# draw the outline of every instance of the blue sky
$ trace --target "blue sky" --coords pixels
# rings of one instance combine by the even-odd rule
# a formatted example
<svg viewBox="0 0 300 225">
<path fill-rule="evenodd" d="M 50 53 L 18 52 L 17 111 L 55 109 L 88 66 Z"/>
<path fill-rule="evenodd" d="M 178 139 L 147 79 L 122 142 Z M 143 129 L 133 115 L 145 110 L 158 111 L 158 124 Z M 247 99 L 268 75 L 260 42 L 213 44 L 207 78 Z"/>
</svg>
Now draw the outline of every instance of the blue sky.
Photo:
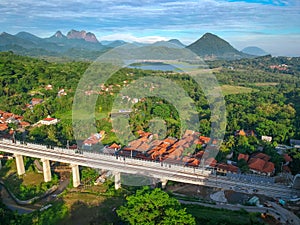
<svg viewBox="0 0 300 225">
<path fill-rule="evenodd" d="M 42 37 L 47 37 L 52 35 L 59 29 L 65 34 L 71 29 L 84 30 L 94 32 L 99 40 L 105 40 L 122 39 L 128 41 L 139 41 L 150 42 L 175 38 L 180 39 L 183 43 L 188 44 L 200 38 L 204 33 L 209 32 L 216 34 L 228 41 L 238 49 L 253 45 L 260 47 L 274 55 L 281 55 L 300 56 L 300 0 L 294 0 L 178 0 L 141 0 L 137 1 L 121 0 L 100 1 L 96 0 L 50 0 L 46 1 L 28 0 L 0 0 L 0 13 L 1 17 L 0 24 L 1 30 L 13 34 L 22 31 L 27 31 Z"/>
</svg>

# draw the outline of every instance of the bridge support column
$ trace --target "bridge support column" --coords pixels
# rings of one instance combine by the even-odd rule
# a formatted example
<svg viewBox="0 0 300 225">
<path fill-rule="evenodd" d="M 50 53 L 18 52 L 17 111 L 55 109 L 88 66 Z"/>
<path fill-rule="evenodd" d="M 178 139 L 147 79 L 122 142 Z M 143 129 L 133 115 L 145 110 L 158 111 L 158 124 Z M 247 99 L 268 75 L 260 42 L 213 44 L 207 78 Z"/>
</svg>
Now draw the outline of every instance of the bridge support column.
<svg viewBox="0 0 300 225">
<path fill-rule="evenodd" d="M 22 175 L 25 174 L 25 169 L 24 165 L 23 156 L 18 154 L 15 154 L 16 162 L 17 171 L 18 175 Z"/>
<path fill-rule="evenodd" d="M 79 170 L 79 166 L 77 165 L 71 164 L 72 172 L 73 183 L 73 187 L 78 187 L 80 184 L 80 179 Z"/>
<path fill-rule="evenodd" d="M 51 171 L 50 164 L 49 160 L 45 159 L 42 159 L 43 167 L 43 169 L 44 181 L 47 182 L 51 181 Z"/>
<path fill-rule="evenodd" d="M 167 179 L 161 179 L 161 183 L 162 189 L 165 189 L 168 181 Z"/>
<path fill-rule="evenodd" d="M 115 190 L 119 190 L 117 189 L 121 188 L 121 173 L 120 172 L 116 172 L 114 173 L 115 177 Z"/>
</svg>

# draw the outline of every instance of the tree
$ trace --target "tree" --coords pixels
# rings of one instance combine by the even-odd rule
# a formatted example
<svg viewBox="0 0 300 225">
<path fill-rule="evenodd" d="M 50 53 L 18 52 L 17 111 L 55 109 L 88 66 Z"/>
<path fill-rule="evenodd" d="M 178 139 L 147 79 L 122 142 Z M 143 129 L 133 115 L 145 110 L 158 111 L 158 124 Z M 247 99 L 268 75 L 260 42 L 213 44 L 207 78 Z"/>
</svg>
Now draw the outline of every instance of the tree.
<svg viewBox="0 0 300 225">
<path fill-rule="evenodd" d="M 244 160 L 246 159 L 241 159 L 237 162 L 239 163 L 237 164 L 242 173 L 246 173 L 249 172 L 249 167 L 246 161 Z"/>
<path fill-rule="evenodd" d="M 118 216 L 124 221 L 128 222 L 130 224 L 137 224 L 141 225 L 145 224 L 152 225 L 152 224 L 167 225 L 177 224 L 184 225 L 195 225 L 195 219 L 182 208 L 179 202 L 175 198 L 171 198 L 168 194 L 157 188 L 153 190 L 150 190 L 149 187 L 144 187 L 143 189 L 139 190 L 133 195 L 126 198 L 127 202 L 125 206 L 121 206 L 117 211 Z"/>
</svg>

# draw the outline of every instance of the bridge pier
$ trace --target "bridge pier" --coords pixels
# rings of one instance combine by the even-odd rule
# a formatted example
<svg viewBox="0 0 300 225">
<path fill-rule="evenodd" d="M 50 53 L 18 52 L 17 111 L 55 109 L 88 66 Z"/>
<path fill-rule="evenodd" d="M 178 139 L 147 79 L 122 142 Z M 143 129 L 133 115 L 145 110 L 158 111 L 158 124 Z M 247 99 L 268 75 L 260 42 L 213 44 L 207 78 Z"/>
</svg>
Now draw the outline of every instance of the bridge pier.
<svg viewBox="0 0 300 225">
<path fill-rule="evenodd" d="M 18 154 L 15 154 L 16 162 L 17 172 L 19 176 L 25 174 L 25 169 L 24 165 L 23 156 Z"/>
<path fill-rule="evenodd" d="M 165 189 L 168 181 L 168 179 L 161 179 L 161 183 L 162 189 Z"/>
<path fill-rule="evenodd" d="M 114 172 L 115 178 L 115 190 L 119 190 L 117 189 L 121 188 L 121 173 L 119 172 Z"/>
<path fill-rule="evenodd" d="M 79 166 L 74 164 L 71 164 L 72 172 L 73 183 L 73 187 L 78 187 L 80 184 L 80 179 L 79 170 Z"/>
<path fill-rule="evenodd" d="M 45 159 L 41 159 L 41 160 L 43 164 L 43 168 L 44 182 L 47 182 L 51 181 L 51 169 L 49 160 Z"/>
</svg>

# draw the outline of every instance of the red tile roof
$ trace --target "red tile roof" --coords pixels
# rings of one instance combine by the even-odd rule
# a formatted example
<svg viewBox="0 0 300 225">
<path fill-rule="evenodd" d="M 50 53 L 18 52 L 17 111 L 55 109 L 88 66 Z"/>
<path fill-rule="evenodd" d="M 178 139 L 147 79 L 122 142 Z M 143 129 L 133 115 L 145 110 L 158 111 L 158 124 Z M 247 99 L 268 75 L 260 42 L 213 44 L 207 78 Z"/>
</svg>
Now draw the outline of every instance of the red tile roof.
<svg viewBox="0 0 300 225">
<path fill-rule="evenodd" d="M 207 159 L 206 159 L 204 164 L 207 165 L 214 167 L 216 166 L 217 162 L 218 161 L 214 158 L 209 158 Z"/>
<path fill-rule="evenodd" d="M 145 142 L 141 142 L 143 143 L 138 147 L 138 150 L 143 151 L 147 151 L 150 147 L 150 145 Z"/>
<path fill-rule="evenodd" d="M 283 159 L 284 157 L 285 162 L 289 162 L 293 161 L 291 157 L 287 154 L 283 154 Z"/>
<path fill-rule="evenodd" d="M 8 129 L 8 126 L 5 124 L 0 124 L 0 131 L 4 131 L 4 130 Z"/>
<path fill-rule="evenodd" d="M 262 172 L 266 173 L 270 173 L 274 172 L 275 168 L 275 167 L 274 163 L 270 162 L 266 162 L 262 171 Z"/>
<path fill-rule="evenodd" d="M 256 153 L 258 154 L 254 154 L 253 153 L 252 158 L 257 158 L 261 159 L 265 161 L 269 161 L 271 157 L 263 153 Z"/>
<path fill-rule="evenodd" d="M 42 120 L 47 121 L 52 121 L 56 119 L 54 118 L 50 118 L 48 117 Z"/>
<path fill-rule="evenodd" d="M 221 169 L 224 170 L 229 171 L 235 173 L 239 172 L 238 171 L 238 167 L 232 165 L 221 163 L 222 164 L 218 164 L 216 167 Z"/>
<path fill-rule="evenodd" d="M 132 149 L 133 148 L 137 149 L 142 143 L 143 142 L 139 139 L 135 140 L 134 140 L 129 143 L 129 145 Z"/>
<path fill-rule="evenodd" d="M 243 130 L 239 130 L 237 131 L 236 131 L 235 135 L 238 136 L 246 136 L 246 132 Z"/>
<path fill-rule="evenodd" d="M 25 127 L 30 126 L 30 123 L 23 121 L 22 120 L 19 124 L 20 126 Z"/>
<path fill-rule="evenodd" d="M 174 138 L 167 138 L 163 140 L 163 142 L 168 144 L 169 145 L 175 144 L 174 143 L 178 140 Z"/>
<path fill-rule="evenodd" d="M 114 149 L 119 149 L 120 147 L 118 144 L 114 143 L 108 147 Z"/>
<path fill-rule="evenodd" d="M 275 167 L 274 163 L 266 161 L 260 158 L 251 158 L 248 165 L 250 169 L 260 172 L 267 173 L 272 173 L 274 171 Z"/>
<path fill-rule="evenodd" d="M 200 135 L 199 140 L 205 143 L 206 144 L 210 141 L 210 137 L 201 136 Z"/>
<path fill-rule="evenodd" d="M 256 171 L 262 172 L 265 164 L 267 162 L 259 158 L 251 158 L 248 163 L 249 168 Z"/>
<path fill-rule="evenodd" d="M 238 156 L 238 161 L 241 159 L 243 159 L 247 162 L 249 158 L 249 155 L 248 154 L 244 154 L 240 153 Z"/>
<path fill-rule="evenodd" d="M 199 160 L 194 158 L 195 159 L 192 159 L 189 163 L 188 161 L 188 166 L 199 166 L 200 162 Z"/>
<path fill-rule="evenodd" d="M 201 159 L 204 153 L 204 151 L 200 151 L 194 155 L 196 156 L 194 157 Z"/>
</svg>

